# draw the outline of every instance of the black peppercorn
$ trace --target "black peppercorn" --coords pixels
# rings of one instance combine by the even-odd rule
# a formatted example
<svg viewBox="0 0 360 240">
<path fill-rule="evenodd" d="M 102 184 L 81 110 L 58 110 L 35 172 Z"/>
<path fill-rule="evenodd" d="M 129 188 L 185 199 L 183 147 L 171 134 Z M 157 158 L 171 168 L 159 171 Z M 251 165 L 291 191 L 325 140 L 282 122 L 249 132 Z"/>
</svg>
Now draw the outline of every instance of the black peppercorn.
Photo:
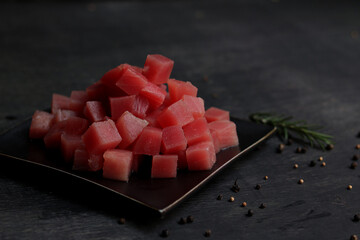
<svg viewBox="0 0 360 240">
<path fill-rule="evenodd" d="M 221 194 L 217 196 L 217 200 L 222 200 L 223 196 Z"/>
<path fill-rule="evenodd" d="M 247 213 L 248 218 L 249 217 L 253 216 L 254 213 L 253 210 L 249 209 Z"/>
<path fill-rule="evenodd" d="M 334 146 L 333 144 L 329 144 L 326 146 L 326 150 L 331 150 L 335 147 Z"/>
<path fill-rule="evenodd" d="M 211 235 L 211 230 L 209 229 L 205 231 L 204 234 L 205 237 L 210 237 Z"/>
<path fill-rule="evenodd" d="M 358 154 L 354 154 L 352 158 L 352 160 L 357 161 L 360 157 L 360 155 Z"/>
<path fill-rule="evenodd" d="M 193 216 L 189 215 L 186 220 L 188 224 L 189 223 L 192 223 L 194 220 Z"/>
<path fill-rule="evenodd" d="M 357 137 L 360 138 L 360 132 L 358 132 Z"/>
<path fill-rule="evenodd" d="M 287 145 L 292 145 L 293 141 L 291 138 L 289 138 L 286 144 Z"/>
<path fill-rule="evenodd" d="M 240 188 L 238 184 L 237 185 L 237 181 L 236 179 L 232 187 L 231 188 L 232 191 L 236 193 L 240 191 Z"/>
<path fill-rule="evenodd" d="M 358 240 L 358 239 L 357 235 L 352 235 L 350 238 L 350 240 Z"/>
<path fill-rule="evenodd" d="M 125 224 L 126 221 L 125 218 L 120 218 L 118 221 L 119 224 Z"/>
<path fill-rule="evenodd" d="M 317 163 L 313 160 L 312 160 L 309 165 L 309 166 L 314 167 L 316 164 Z"/>
<path fill-rule="evenodd" d="M 165 237 L 164 238 L 169 236 L 169 231 L 166 229 L 162 230 L 162 232 L 160 234 L 161 237 Z"/>
<path fill-rule="evenodd" d="M 351 169 L 355 169 L 357 167 L 357 163 L 356 162 L 352 162 L 352 164 L 350 166 Z"/>
<path fill-rule="evenodd" d="M 298 147 L 298 149 L 297 147 L 295 152 L 298 153 L 306 153 L 307 149 L 302 147 Z"/>
<path fill-rule="evenodd" d="M 278 149 L 277 147 L 277 152 L 280 153 L 282 153 L 285 147 L 285 144 L 279 144 Z"/>
<path fill-rule="evenodd" d="M 262 209 L 266 208 L 266 204 L 265 203 L 261 203 L 259 207 L 261 209 Z"/>
<path fill-rule="evenodd" d="M 181 219 L 177 222 L 182 225 L 188 222 L 187 221 L 186 219 L 182 217 L 183 218 L 179 218 Z"/>
<path fill-rule="evenodd" d="M 268 180 L 269 177 L 266 175 L 265 177 L 264 175 L 264 180 Z"/>
<path fill-rule="evenodd" d="M 357 149 L 360 149 L 360 144 L 358 144 L 354 147 Z"/>
<path fill-rule="evenodd" d="M 355 222 L 359 222 L 360 220 L 360 214 L 355 214 L 353 220 Z"/>
<path fill-rule="evenodd" d="M 255 187 L 256 190 L 259 190 L 261 187 L 260 183 L 259 185 L 258 183 Z"/>
</svg>

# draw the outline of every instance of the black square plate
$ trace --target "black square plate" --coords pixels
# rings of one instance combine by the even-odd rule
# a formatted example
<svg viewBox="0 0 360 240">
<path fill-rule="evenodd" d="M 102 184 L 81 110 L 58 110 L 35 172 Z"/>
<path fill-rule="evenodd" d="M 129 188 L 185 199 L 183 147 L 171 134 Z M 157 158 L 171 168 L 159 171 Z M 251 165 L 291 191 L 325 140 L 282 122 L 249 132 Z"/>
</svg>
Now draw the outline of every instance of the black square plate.
<svg viewBox="0 0 360 240">
<path fill-rule="evenodd" d="M 102 178 L 101 173 L 93 173 L 73 171 L 61 161 L 61 153 L 46 150 L 42 141 L 33 141 L 28 138 L 28 134 L 31 118 L 14 128 L 8 131 L 0 136 L 0 161 L 19 161 L 24 167 L 28 164 L 34 165 L 45 171 L 56 171 L 61 174 L 65 174 L 69 176 L 83 180 L 89 183 L 115 193 L 127 199 L 163 214 L 175 206 L 221 171 L 222 169 L 266 139 L 274 133 L 276 129 L 269 126 L 256 124 L 248 121 L 232 118 L 236 125 L 239 139 L 239 146 L 233 147 L 223 150 L 217 154 L 217 161 L 211 170 L 207 171 L 178 171 L 178 176 L 174 179 L 154 179 L 139 177 L 133 174 L 128 183 L 110 180 Z M 29 177 L 36 173 L 28 172 Z"/>
</svg>

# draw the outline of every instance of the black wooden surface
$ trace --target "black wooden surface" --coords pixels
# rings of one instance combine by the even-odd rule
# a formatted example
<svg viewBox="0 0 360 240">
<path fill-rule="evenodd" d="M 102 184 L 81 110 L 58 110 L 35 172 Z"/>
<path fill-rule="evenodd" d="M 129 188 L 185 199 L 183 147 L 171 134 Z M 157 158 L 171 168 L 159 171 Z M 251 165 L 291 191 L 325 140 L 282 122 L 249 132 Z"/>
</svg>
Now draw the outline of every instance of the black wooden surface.
<svg viewBox="0 0 360 240">
<path fill-rule="evenodd" d="M 324 131 L 335 136 L 336 148 L 328 152 L 310 149 L 304 154 L 294 154 L 297 143 L 287 147 L 281 155 L 274 152 L 280 140 L 272 137 L 260 150 L 252 152 L 243 160 L 235 163 L 162 219 L 145 214 L 133 216 L 127 211 L 128 205 L 100 191 L 90 192 L 82 183 L 73 183 L 66 178 L 56 184 L 49 184 L 48 178 L 53 179 L 59 176 L 33 175 L 31 170 L 4 165 L 0 169 L 0 239 L 160 239 L 159 233 L 164 229 L 169 229 L 169 239 L 202 239 L 205 231 L 211 229 L 211 239 L 349 239 L 352 234 L 360 234 L 360 223 L 352 221 L 353 215 L 360 212 L 360 168 L 350 169 L 352 155 L 360 152 L 354 148 L 360 141 L 356 134 L 360 131 L 360 34 L 360 1 L 282 1 L 246 0 L 240 1 L 203 1 L 194 3 L 187 1 L 81 3 L 5 3 L 0 6 L 0 132 L 14 126 L 32 114 L 34 110 L 49 108 L 52 92 L 69 95 L 72 89 L 82 89 L 99 79 L 107 70 L 124 62 L 142 66 L 148 53 L 160 53 L 173 59 L 175 63 L 172 77 L 191 82 L 199 88 L 199 95 L 204 98 L 207 106 L 216 106 L 230 110 L 233 116 L 244 118 L 255 111 L 270 111 L 287 114 L 323 126 Z M 194 216 L 194 223 L 182 225 L 177 224 L 180 217 Z M 322 155 L 327 167 L 320 167 L 320 161 L 313 167 L 307 166 L 311 160 L 315 160 Z M 229 190 L 236 178 L 241 188 L 237 194 Z M 255 210 L 252 217 L 245 216 L 249 208 Z M 127 218 L 124 226 L 117 223 L 121 217 Z M 248 203 L 246 209 L 239 206 L 244 200 Z M 258 209 L 262 202 L 267 204 L 266 209 Z M 215 200 L 219 194 L 223 194 L 223 201 Z M 233 195 L 236 200 L 231 203 L 226 200 Z M 301 185 L 296 183 L 302 177 L 306 182 Z M 260 191 L 253 188 L 256 184 L 262 184 Z M 299 169 L 293 169 L 294 162 L 299 164 Z M 270 176 L 268 181 L 262 180 L 265 175 Z M 347 191 L 349 183 L 354 187 Z"/>
</svg>

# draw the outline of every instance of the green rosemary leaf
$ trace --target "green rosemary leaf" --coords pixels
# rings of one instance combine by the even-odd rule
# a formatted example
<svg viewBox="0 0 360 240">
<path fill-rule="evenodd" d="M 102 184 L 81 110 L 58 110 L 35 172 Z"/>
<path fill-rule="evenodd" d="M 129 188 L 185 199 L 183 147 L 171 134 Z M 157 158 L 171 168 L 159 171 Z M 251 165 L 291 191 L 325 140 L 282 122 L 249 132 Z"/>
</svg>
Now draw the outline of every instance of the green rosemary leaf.
<svg viewBox="0 0 360 240">
<path fill-rule="evenodd" d="M 293 138 L 300 140 L 312 147 L 318 146 L 324 151 L 327 145 L 333 144 L 333 136 L 319 132 L 317 131 L 321 129 L 321 127 L 317 125 L 309 125 L 305 120 L 300 120 L 292 121 L 293 117 L 270 113 L 254 113 L 249 116 L 249 119 L 257 123 L 270 125 L 278 128 L 278 135 L 284 139 L 286 142 L 290 136 Z"/>
</svg>

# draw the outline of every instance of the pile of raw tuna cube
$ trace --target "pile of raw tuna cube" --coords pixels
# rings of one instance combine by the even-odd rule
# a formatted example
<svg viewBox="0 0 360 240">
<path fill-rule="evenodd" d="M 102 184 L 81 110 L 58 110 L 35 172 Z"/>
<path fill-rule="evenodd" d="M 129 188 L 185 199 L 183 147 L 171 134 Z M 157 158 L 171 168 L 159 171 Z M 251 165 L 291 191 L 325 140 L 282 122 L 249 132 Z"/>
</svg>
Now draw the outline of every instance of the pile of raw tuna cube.
<svg viewBox="0 0 360 240">
<path fill-rule="evenodd" d="M 82 171 L 101 171 L 104 178 L 124 181 L 128 181 L 132 172 L 137 172 L 145 157 L 151 157 L 151 178 L 172 178 L 176 177 L 178 169 L 199 170 L 210 170 L 216 161 L 216 154 L 222 149 L 239 144 L 235 124 L 229 120 L 229 112 L 218 108 L 212 107 L 205 111 L 203 98 L 197 97 L 197 88 L 190 83 L 173 79 L 169 79 L 174 63 L 171 59 L 157 54 L 147 56 L 144 68 L 123 64 L 107 72 L 99 81 L 82 91 L 72 91 L 70 97 L 57 94 L 52 95 L 51 113 L 43 111 L 35 111 L 31 123 L 29 135 L 31 139 L 43 139 L 46 148 L 60 149 L 64 160 L 75 170 Z"/>
</svg>

